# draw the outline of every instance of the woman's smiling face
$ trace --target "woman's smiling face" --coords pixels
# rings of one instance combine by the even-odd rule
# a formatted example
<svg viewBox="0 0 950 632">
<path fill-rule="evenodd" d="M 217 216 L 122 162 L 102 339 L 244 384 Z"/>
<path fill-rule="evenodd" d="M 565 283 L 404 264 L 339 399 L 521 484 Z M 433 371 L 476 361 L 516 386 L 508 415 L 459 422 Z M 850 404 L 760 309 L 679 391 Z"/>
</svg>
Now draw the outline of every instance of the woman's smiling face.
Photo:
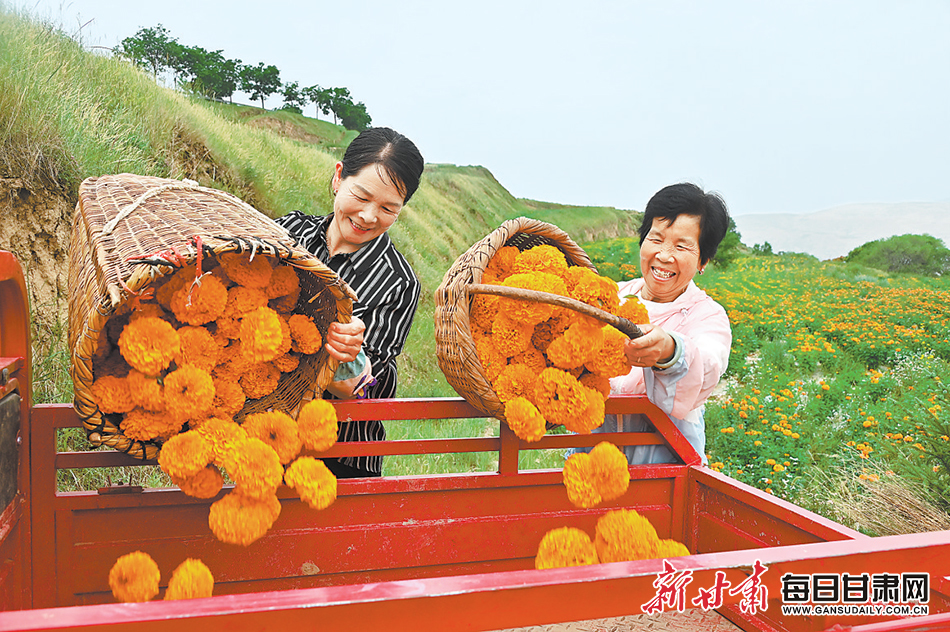
<svg viewBox="0 0 950 632">
<path fill-rule="evenodd" d="M 404 196 L 386 174 L 380 165 L 371 163 L 355 174 L 345 178 L 341 177 L 342 163 L 338 163 L 332 185 L 336 192 L 334 200 L 334 216 L 328 232 L 328 238 L 331 254 L 354 252 L 363 245 L 378 237 L 388 230 L 396 220 L 403 205 Z"/>
<path fill-rule="evenodd" d="M 671 223 L 667 219 L 658 218 L 653 220 L 653 224 L 640 249 L 640 265 L 645 284 L 641 294 L 643 299 L 661 303 L 673 301 L 684 292 L 700 267 L 700 218 L 696 216 L 681 214 Z"/>
</svg>

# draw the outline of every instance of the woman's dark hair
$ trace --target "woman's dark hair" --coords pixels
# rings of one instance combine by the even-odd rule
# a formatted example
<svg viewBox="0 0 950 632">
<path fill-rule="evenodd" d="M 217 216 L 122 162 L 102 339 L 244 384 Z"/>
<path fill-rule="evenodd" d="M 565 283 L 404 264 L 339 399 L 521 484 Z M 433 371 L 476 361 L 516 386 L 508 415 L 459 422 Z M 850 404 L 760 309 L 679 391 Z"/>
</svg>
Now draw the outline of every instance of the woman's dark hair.
<svg viewBox="0 0 950 632">
<path fill-rule="evenodd" d="M 408 138 L 389 128 L 378 127 L 368 129 L 360 133 L 348 146 L 343 157 L 341 178 L 355 175 L 368 165 L 377 164 L 382 168 L 388 178 L 404 197 L 403 203 L 407 203 L 418 187 L 424 168 L 424 160 L 416 145 Z"/>
<path fill-rule="evenodd" d="M 641 246 L 652 228 L 655 219 L 664 219 L 672 224 L 680 214 L 695 216 L 699 218 L 700 235 L 699 239 L 700 257 L 700 264 L 705 265 L 714 257 L 719 245 L 727 232 L 730 219 L 724 200 L 718 193 L 707 193 L 693 183 L 681 183 L 665 187 L 652 196 L 647 204 L 639 233 Z"/>
</svg>

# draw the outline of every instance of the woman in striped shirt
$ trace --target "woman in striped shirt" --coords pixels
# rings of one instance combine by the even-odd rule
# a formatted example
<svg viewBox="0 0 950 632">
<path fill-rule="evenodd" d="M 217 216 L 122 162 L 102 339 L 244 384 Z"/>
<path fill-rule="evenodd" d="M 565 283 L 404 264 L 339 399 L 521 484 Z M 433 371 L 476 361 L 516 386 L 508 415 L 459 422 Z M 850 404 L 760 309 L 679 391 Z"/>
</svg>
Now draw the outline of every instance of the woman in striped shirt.
<svg viewBox="0 0 950 632">
<path fill-rule="evenodd" d="M 397 382 L 396 358 L 402 350 L 417 307 L 421 286 L 415 273 L 393 244 L 387 232 L 418 187 L 425 161 L 411 140 L 389 128 L 371 128 L 361 133 L 347 148 L 342 161 L 337 162 L 331 184 L 334 196 L 333 214 L 317 218 L 296 210 L 277 219 L 299 243 L 338 274 L 357 294 L 351 324 L 333 323 L 327 335 L 326 347 L 330 355 L 344 363 L 355 360 L 361 348 L 369 361 L 375 382 L 364 391 L 369 398 L 395 397 Z M 382 475 L 382 456 L 366 456 L 324 460 L 338 478 Z M 382 422 L 374 421 L 341 422 L 338 441 L 374 441 L 386 439 Z"/>
</svg>

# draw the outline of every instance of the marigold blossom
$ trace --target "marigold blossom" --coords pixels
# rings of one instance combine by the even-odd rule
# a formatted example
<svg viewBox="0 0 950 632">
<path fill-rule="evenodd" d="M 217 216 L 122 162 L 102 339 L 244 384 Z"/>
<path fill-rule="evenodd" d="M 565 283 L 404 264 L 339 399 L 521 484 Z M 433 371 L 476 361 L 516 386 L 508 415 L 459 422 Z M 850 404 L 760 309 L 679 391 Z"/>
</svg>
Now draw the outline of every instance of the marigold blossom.
<svg viewBox="0 0 950 632">
<path fill-rule="evenodd" d="M 183 366 L 165 376 L 164 381 L 164 392 L 166 411 L 173 417 L 181 422 L 205 416 L 212 408 L 215 395 L 214 385 L 212 377 L 208 372 L 192 366 Z"/>
<path fill-rule="evenodd" d="M 240 285 L 257 288 L 265 288 L 269 283 L 274 271 L 274 261 L 270 257 L 258 255 L 251 259 L 247 253 L 228 252 L 219 256 L 219 261 L 224 271 L 231 280 Z"/>
<path fill-rule="evenodd" d="M 273 392 L 278 386 L 281 374 L 278 368 L 269 363 L 260 363 L 253 365 L 247 369 L 239 379 L 239 383 L 248 399 L 259 399 Z"/>
<path fill-rule="evenodd" d="M 178 331 L 181 342 L 181 352 L 178 363 L 179 366 L 193 366 L 209 373 L 215 368 L 220 351 L 220 348 L 209 331 L 203 327 L 188 326 L 180 328 Z"/>
<path fill-rule="evenodd" d="M 290 487 L 295 489 L 301 499 L 314 509 L 323 510 L 335 501 L 337 494 L 337 479 L 322 460 L 312 457 L 301 457 L 292 462 L 284 474 L 284 481 Z"/>
<path fill-rule="evenodd" d="M 176 435 L 164 443 L 158 457 L 158 461 L 161 469 L 171 476 L 181 479 L 193 476 L 206 467 L 211 461 L 213 457 L 212 447 L 200 433 L 190 431 Z"/>
<path fill-rule="evenodd" d="M 619 509 L 608 512 L 597 521 L 594 543 L 600 562 L 606 563 L 656 558 L 659 539 L 653 526 L 647 519 L 634 510 L 626 509 Z"/>
<path fill-rule="evenodd" d="M 247 497 L 259 499 L 274 494 L 283 477 L 283 467 L 275 450 L 260 439 L 250 437 L 232 445 L 232 449 L 223 455 L 223 466 L 234 481 L 239 492 Z"/>
<path fill-rule="evenodd" d="M 241 320 L 240 331 L 241 348 L 245 358 L 254 363 L 269 362 L 281 354 L 280 350 L 283 338 L 280 315 L 269 307 L 262 307 L 245 315 Z"/>
<path fill-rule="evenodd" d="M 164 412 L 153 412 L 140 408 L 135 408 L 124 416 L 120 424 L 120 428 L 124 436 L 133 440 L 145 441 L 155 439 L 169 439 L 178 434 L 183 424 Z"/>
<path fill-rule="evenodd" d="M 195 498 L 206 499 L 216 496 L 223 489 L 224 480 L 222 475 L 218 468 L 213 465 L 209 465 L 190 476 L 186 477 L 170 476 L 172 482 L 180 488 L 185 494 Z"/>
<path fill-rule="evenodd" d="M 299 436 L 307 448 L 316 452 L 323 452 L 336 443 L 338 436 L 338 421 L 335 408 L 329 401 L 321 399 L 315 399 L 303 405 L 297 419 Z"/>
<path fill-rule="evenodd" d="M 590 508 L 599 504 L 603 499 L 595 484 L 591 454 L 579 452 L 571 455 L 565 462 L 562 472 L 563 482 L 567 490 L 568 498 L 572 505 L 581 508 Z"/>
<path fill-rule="evenodd" d="M 528 442 L 534 442 L 539 440 L 544 436 L 546 429 L 546 421 L 533 403 L 524 397 L 516 397 L 505 402 L 505 418 L 510 429 L 521 439 Z"/>
<path fill-rule="evenodd" d="M 593 448 L 590 453 L 592 472 L 592 482 L 605 501 L 613 500 L 624 495 L 628 488 L 630 479 L 628 462 L 624 453 L 617 446 L 603 440 Z"/>
<path fill-rule="evenodd" d="M 158 566 L 147 553 L 140 551 L 134 551 L 118 558 L 109 572 L 109 585 L 113 595 L 118 602 L 147 602 L 159 593 L 160 572 Z"/>
<path fill-rule="evenodd" d="M 214 578 L 209 568 L 200 559 L 188 558 L 173 571 L 164 598 L 166 600 L 173 600 L 211 597 L 213 592 Z"/>
<path fill-rule="evenodd" d="M 129 372 L 128 381 L 131 398 L 135 405 L 151 412 L 160 412 L 165 409 L 164 388 L 157 378 L 146 375 L 134 369 Z"/>
<path fill-rule="evenodd" d="M 292 350 L 305 354 L 315 354 L 321 350 L 323 343 L 322 335 L 316 325 L 310 317 L 302 314 L 295 314 L 290 317 L 288 322 L 293 343 Z"/>
<path fill-rule="evenodd" d="M 535 568 L 539 570 L 594 564 L 598 563 L 597 551 L 589 536 L 582 530 L 571 527 L 562 527 L 548 531 L 541 540 L 535 560 Z"/>
<path fill-rule="evenodd" d="M 172 295 L 171 308 L 178 320 L 189 325 L 203 325 L 221 317 L 227 304 L 228 291 L 218 278 L 211 276 L 206 276 L 199 283 L 187 284 Z"/>
<path fill-rule="evenodd" d="M 297 456 L 303 445 L 298 433 L 298 423 L 283 411 L 269 411 L 247 415 L 242 425 L 249 437 L 255 437 L 263 441 L 274 449 L 283 465 L 289 463 Z"/>
<path fill-rule="evenodd" d="M 94 380 L 91 390 L 92 395 L 100 411 L 104 413 L 127 413 L 135 407 L 135 402 L 132 397 L 128 378 L 107 375 Z"/>
<path fill-rule="evenodd" d="M 180 351 L 180 339 L 178 334 L 168 322 L 158 318 L 146 317 L 131 322 L 123 329 L 118 342 L 123 358 L 135 369 L 147 375 L 157 375 L 167 368 L 173 359 L 177 357 Z"/>
<path fill-rule="evenodd" d="M 209 516 L 209 527 L 217 539 L 223 542 L 243 546 L 247 546 L 260 538 L 269 530 L 280 514 L 281 506 L 275 494 L 270 494 L 260 498 L 252 498 L 234 490 L 211 505 Z"/>
</svg>

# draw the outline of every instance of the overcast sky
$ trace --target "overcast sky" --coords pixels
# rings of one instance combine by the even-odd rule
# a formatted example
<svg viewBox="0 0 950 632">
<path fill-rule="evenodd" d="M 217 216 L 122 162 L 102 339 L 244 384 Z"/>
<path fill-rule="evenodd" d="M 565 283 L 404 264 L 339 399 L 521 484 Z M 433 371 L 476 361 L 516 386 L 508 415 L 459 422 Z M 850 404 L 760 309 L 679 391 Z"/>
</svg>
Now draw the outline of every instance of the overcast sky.
<svg viewBox="0 0 950 632">
<path fill-rule="evenodd" d="M 88 46 L 113 46 L 142 28 L 163 24 L 181 44 L 221 51 L 226 58 L 278 66 L 283 81 L 349 87 L 354 99 L 365 103 L 375 125 L 390 126 L 415 140 L 428 162 L 485 165 L 514 196 L 564 203 L 641 209 L 652 193 L 666 184 L 687 179 L 722 194 L 735 215 L 770 212 L 806 213 L 851 202 L 950 201 L 950 3 L 946 0 L 803 0 L 531 1 L 510 0 L 268 1 L 169 0 L 139 2 L 99 0 L 5 0 L 75 34 Z M 247 95 L 237 93 L 234 100 L 249 103 Z"/>
</svg>

